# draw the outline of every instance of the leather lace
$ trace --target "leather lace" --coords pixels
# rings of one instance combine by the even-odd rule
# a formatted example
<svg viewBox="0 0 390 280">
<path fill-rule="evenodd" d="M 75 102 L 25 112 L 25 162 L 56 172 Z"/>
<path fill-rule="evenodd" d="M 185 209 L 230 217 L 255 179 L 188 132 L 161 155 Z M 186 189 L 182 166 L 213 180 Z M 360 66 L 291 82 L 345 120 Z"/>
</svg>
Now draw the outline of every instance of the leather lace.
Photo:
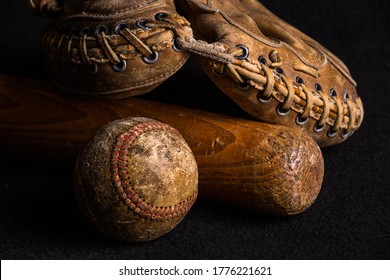
<svg viewBox="0 0 390 280">
<path fill-rule="evenodd" d="M 125 60 L 134 59 L 142 57 L 146 63 L 152 63 L 156 61 L 158 57 L 157 52 L 161 52 L 170 47 L 175 47 L 175 39 L 176 33 L 185 34 L 192 33 L 191 28 L 186 28 L 190 24 L 182 17 L 175 14 L 172 15 L 166 14 L 162 21 L 146 21 L 142 27 L 131 28 L 129 23 L 120 23 L 114 28 L 115 34 L 109 34 L 107 27 L 103 25 L 91 31 L 87 28 L 83 29 L 76 35 L 76 28 L 66 32 L 55 30 L 47 33 L 44 40 L 47 42 L 48 53 L 61 56 L 69 60 L 75 64 L 82 64 L 90 66 L 96 72 L 98 64 L 111 63 L 115 69 L 120 69 L 120 65 L 126 63 Z M 166 36 L 167 31 L 173 34 Z"/>
<path fill-rule="evenodd" d="M 280 102 L 280 109 L 284 111 L 293 110 L 300 114 L 299 119 L 306 120 L 311 117 L 316 120 L 317 127 L 322 127 L 327 124 L 335 131 L 343 130 L 343 134 L 346 135 L 359 127 L 363 120 L 363 114 L 361 98 L 357 97 L 354 101 L 350 99 L 343 102 L 333 96 L 329 96 L 320 90 L 313 91 L 308 89 L 304 84 L 293 83 L 291 78 L 287 77 L 285 73 L 280 73 L 274 68 L 282 65 L 281 59 L 276 59 L 270 66 L 260 62 L 252 62 L 236 58 L 245 52 L 240 48 L 229 49 L 225 46 L 219 43 L 209 43 L 191 38 L 183 41 L 180 37 L 178 41 L 182 48 L 211 59 L 210 64 L 214 72 L 219 75 L 228 75 L 238 84 L 248 84 L 259 91 L 261 95 L 258 99 L 265 99 L 274 98 Z"/>
</svg>

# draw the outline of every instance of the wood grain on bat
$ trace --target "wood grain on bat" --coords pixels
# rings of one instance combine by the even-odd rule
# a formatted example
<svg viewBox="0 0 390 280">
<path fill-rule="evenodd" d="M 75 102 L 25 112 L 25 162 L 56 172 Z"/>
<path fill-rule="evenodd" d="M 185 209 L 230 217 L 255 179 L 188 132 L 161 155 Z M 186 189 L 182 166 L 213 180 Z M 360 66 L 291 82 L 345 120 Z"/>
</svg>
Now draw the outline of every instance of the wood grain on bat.
<svg viewBox="0 0 390 280">
<path fill-rule="evenodd" d="M 173 126 L 181 133 L 195 155 L 199 170 L 199 196 L 203 198 L 268 213 L 282 215 L 299 213 L 306 209 L 313 203 L 319 192 L 323 176 L 323 158 L 320 150 L 314 141 L 298 130 L 198 111 L 190 109 L 133 98 L 117 100 L 94 99 L 66 94 L 54 88 L 52 83 L 5 75 L 0 75 L 0 146 L 4 153 L 12 149 L 12 153 L 30 153 L 35 156 L 49 155 L 56 159 L 73 159 L 84 146 L 96 130 L 109 122 L 126 117 L 148 117 Z"/>
</svg>

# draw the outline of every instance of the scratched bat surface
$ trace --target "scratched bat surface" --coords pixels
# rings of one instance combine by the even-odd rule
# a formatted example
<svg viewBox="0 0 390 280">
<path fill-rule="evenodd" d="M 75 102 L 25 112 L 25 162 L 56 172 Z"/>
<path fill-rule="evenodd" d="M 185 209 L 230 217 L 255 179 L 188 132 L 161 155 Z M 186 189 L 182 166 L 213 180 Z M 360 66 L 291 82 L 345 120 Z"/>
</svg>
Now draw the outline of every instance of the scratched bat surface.
<svg viewBox="0 0 390 280">
<path fill-rule="evenodd" d="M 321 188 L 324 170 L 324 164 L 320 149 L 313 140 L 299 131 L 290 128 L 230 117 L 134 98 L 117 100 L 95 99 L 64 93 L 58 90 L 49 82 L 5 75 L 0 75 L 0 153 L 7 153 L 16 156 L 26 155 L 37 157 L 44 157 L 57 162 L 73 160 L 95 132 L 101 127 L 115 120 L 130 117 L 147 117 L 163 122 L 176 128 L 186 140 L 195 156 L 199 171 L 199 196 L 204 199 L 220 202 L 269 214 L 282 215 L 290 215 L 302 212 L 314 202 Z"/>
</svg>

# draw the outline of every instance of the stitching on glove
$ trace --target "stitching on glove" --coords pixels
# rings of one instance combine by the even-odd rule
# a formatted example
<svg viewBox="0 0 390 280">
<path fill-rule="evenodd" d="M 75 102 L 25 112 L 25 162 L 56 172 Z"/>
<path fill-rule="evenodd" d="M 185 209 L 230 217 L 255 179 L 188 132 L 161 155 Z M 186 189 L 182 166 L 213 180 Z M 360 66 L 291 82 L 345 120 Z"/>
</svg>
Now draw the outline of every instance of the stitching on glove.
<svg viewBox="0 0 390 280">
<path fill-rule="evenodd" d="M 71 61 L 76 64 L 82 64 L 89 65 L 92 73 L 96 73 L 98 69 L 98 64 L 110 62 L 116 71 L 124 71 L 126 66 L 125 59 L 135 59 L 141 57 L 147 63 L 153 63 L 157 61 L 158 57 L 158 52 L 162 52 L 169 47 L 176 47 L 174 42 L 176 34 L 187 34 L 192 32 L 181 30 L 190 25 L 183 17 L 175 14 L 171 15 L 166 14 L 163 22 L 157 22 L 147 21 L 144 28 L 131 29 L 129 24 L 125 23 L 119 23 L 115 29 L 118 34 L 107 34 L 108 27 L 104 26 L 99 26 L 91 36 L 89 28 L 83 28 L 78 36 L 74 27 L 70 32 L 61 32 L 53 31 L 48 33 L 45 38 L 45 41 L 49 42 L 47 52 L 60 56 L 64 55 Z M 170 36 L 164 36 L 164 33 L 168 31 L 174 33 Z M 148 44 L 148 40 L 155 38 L 153 44 Z M 158 41 L 159 35 L 163 40 Z"/>
<path fill-rule="evenodd" d="M 68 19 L 72 19 L 79 18 L 77 19 L 88 18 L 97 18 L 101 20 L 113 20 L 119 17 L 123 17 L 135 10 L 142 9 L 140 8 L 146 7 L 150 8 L 155 6 L 156 7 L 161 5 L 162 4 L 162 0 L 150 0 L 148 1 L 144 1 L 141 4 L 124 9 L 115 11 L 116 12 L 110 12 L 110 14 L 109 15 L 100 13 L 92 13 L 82 12 L 82 13 L 66 17 L 67 21 Z"/>
<path fill-rule="evenodd" d="M 182 48 L 204 56 L 210 58 L 210 66 L 213 72 L 220 76 L 227 75 L 233 79 L 241 89 L 243 84 L 247 84 L 259 90 L 258 101 L 266 101 L 273 97 L 281 103 L 278 111 L 279 115 L 286 115 L 286 112 L 292 109 L 300 114 L 298 124 L 303 125 L 307 123 L 307 119 L 311 118 L 317 121 L 314 128 L 315 132 L 321 132 L 325 124 L 331 125 L 331 131 L 328 135 L 332 135 L 336 131 L 342 130 L 342 136 L 345 137 L 349 134 L 361 124 L 363 117 L 362 104 L 360 98 L 356 98 L 356 101 L 348 100 L 343 105 L 335 96 L 328 99 L 322 91 L 313 91 L 309 90 L 303 85 L 297 83 L 293 84 L 294 91 L 291 86 L 291 80 L 279 67 L 272 71 L 271 67 L 283 65 L 281 58 L 277 59 L 269 66 L 263 63 L 237 59 L 244 54 L 243 48 L 238 48 L 229 50 L 220 46 L 222 44 L 211 44 L 191 38 L 184 41 L 179 38 L 178 42 Z M 313 71 L 312 75 L 319 77 Z M 272 52 L 271 57 L 277 54 Z"/>
</svg>

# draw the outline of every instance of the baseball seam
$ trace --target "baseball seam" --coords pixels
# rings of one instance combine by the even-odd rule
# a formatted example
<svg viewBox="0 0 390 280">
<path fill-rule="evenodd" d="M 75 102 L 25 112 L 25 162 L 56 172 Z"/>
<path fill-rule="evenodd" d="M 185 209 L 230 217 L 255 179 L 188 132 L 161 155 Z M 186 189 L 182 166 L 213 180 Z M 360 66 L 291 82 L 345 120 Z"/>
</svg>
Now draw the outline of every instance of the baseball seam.
<svg viewBox="0 0 390 280">
<path fill-rule="evenodd" d="M 197 197 L 197 191 L 188 198 L 175 205 L 167 206 L 155 206 L 149 203 L 145 202 L 128 182 L 128 174 L 126 170 L 128 163 L 128 152 L 129 148 L 139 136 L 149 131 L 158 130 L 169 130 L 177 134 L 179 133 L 169 126 L 158 122 L 146 122 L 134 126 L 128 131 L 117 136 L 117 141 L 113 149 L 111 161 L 112 178 L 117 192 L 120 198 L 129 209 L 136 214 L 144 218 L 161 222 L 170 220 L 184 215 L 194 203 Z"/>
</svg>

